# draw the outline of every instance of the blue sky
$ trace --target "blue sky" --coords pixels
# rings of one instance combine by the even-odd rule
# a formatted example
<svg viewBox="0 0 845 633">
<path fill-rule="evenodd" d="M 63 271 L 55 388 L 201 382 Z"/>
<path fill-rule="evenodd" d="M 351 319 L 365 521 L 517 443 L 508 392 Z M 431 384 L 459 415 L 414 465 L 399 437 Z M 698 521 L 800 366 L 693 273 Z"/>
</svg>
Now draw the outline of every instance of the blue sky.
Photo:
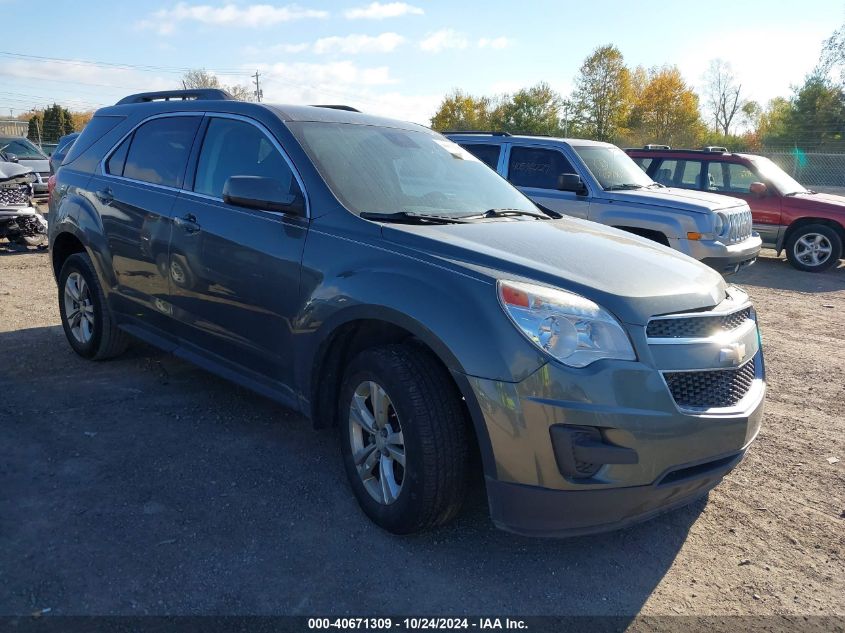
<svg viewBox="0 0 845 633">
<path fill-rule="evenodd" d="M 222 82 L 248 84 L 252 73 L 260 70 L 265 100 L 290 103 L 347 103 L 366 111 L 426 123 L 444 94 L 455 87 L 482 94 L 509 92 L 544 80 L 566 95 L 582 60 L 597 46 L 611 42 L 619 47 L 630 66 L 677 64 L 690 84 L 699 87 L 709 60 L 719 57 L 731 63 L 747 97 L 762 101 L 788 93 L 816 63 L 822 41 L 845 21 L 844 0 L 763 1 L 651 2 L 600 0 L 581 2 L 542 0 L 465 2 L 433 0 L 386 1 L 336 0 L 290 3 L 267 0 L 118 2 L 54 0 L 35 11 L 29 0 L 0 0 L 6 36 L 0 48 L 0 117 L 57 102 L 78 110 L 108 104 L 133 91 L 177 87 L 181 69 L 203 67 L 218 73 Z"/>
</svg>

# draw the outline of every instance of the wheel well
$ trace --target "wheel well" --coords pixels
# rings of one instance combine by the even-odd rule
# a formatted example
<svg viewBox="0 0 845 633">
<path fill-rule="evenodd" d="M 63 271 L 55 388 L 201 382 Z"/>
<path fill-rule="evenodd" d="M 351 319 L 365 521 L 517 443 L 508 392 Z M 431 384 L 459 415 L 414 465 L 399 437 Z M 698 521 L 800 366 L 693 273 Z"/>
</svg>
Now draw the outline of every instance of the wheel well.
<svg viewBox="0 0 845 633">
<path fill-rule="evenodd" d="M 312 370 L 311 381 L 311 416 L 315 428 L 325 428 L 337 425 L 337 401 L 345 369 L 353 358 L 366 349 L 378 346 L 400 343 L 412 343 L 429 352 L 448 373 L 448 368 L 434 351 L 411 332 L 392 323 L 375 319 L 363 319 L 350 322 L 338 327 L 321 347 Z"/>
<path fill-rule="evenodd" d="M 615 226 L 615 228 L 646 238 L 666 246 L 670 246 L 668 239 L 665 234 L 659 231 L 636 227 L 622 226 Z"/>
<path fill-rule="evenodd" d="M 835 230 L 844 244 L 845 242 L 845 227 L 841 224 L 833 220 L 822 218 L 802 217 L 789 225 L 784 233 L 783 242 L 780 244 L 785 245 L 787 241 L 795 230 L 807 225 L 816 224 L 827 226 Z"/>
<path fill-rule="evenodd" d="M 58 279 L 64 263 L 71 254 L 82 252 L 86 252 L 82 243 L 77 237 L 70 233 L 65 232 L 58 235 L 55 239 L 51 248 L 52 258 L 52 263 L 56 279 Z"/>
</svg>

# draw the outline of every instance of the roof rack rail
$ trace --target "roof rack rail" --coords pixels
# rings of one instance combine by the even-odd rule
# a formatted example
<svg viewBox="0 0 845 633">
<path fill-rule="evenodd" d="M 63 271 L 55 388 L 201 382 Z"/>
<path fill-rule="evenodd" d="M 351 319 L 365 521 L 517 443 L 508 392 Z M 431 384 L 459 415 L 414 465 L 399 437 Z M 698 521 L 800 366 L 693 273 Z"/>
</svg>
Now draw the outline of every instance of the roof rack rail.
<svg viewBox="0 0 845 633">
<path fill-rule="evenodd" d="M 185 100 L 233 100 L 233 96 L 223 89 L 206 88 L 201 89 L 171 90 L 139 93 L 130 95 L 118 101 L 116 105 L 146 103 L 156 101 Z"/>
<path fill-rule="evenodd" d="M 447 134 L 456 134 L 479 135 L 487 135 L 508 137 L 512 135 L 508 132 L 500 131 L 478 130 L 448 130 L 442 133 Z"/>
<path fill-rule="evenodd" d="M 345 105 L 318 104 L 314 104 L 313 107 L 317 107 L 338 110 L 360 113 L 361 111 L 353 107 Z"/>
<path fill-rule="evenodd" d="M 707 146 L 702 148 L 702 151 L 708 152 L 723 153 L 728 153 L 728 148 L 721 146 Z"/>
<path fill-rule="evenodd" d="M 656 144 L 645 144 L 642 149 L 647 150 L 668 150 L 672 148 L 668 145 Z"/>
</svg>

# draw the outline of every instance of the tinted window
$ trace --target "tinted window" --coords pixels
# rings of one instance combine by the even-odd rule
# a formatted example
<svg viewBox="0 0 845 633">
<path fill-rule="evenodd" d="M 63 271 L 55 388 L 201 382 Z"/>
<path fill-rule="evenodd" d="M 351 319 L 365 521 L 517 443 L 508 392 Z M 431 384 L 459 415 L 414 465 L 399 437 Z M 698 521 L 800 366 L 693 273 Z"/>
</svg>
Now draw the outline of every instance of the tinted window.
<svg viewBox="0 0 845 633">
<path fill-rule="evenodd" d="M 701 189 L 701 183 L 700 179 L 702 167 L 702 161 L 683 161 L 683 169 L 678 180 L 678 183 L 680 187 Z"/>
<path fill-rule="evenodd" d="M 13 154 L 22 160 L 27 160 L 44 159 L 45 156 L 40 149 L 26 138 L 5 137 L 0 140 L 0 151 L 9 154 Z"/>
<path fill-rule="evenodd" d="M 632 157 L 632 160 L 645 172 L 647 172 L 649 167 L 654 159 L 651 157 Z"/>
<path fill-rule="evenodd" d="M 212 118 L 209 123 L 199 158 L 193 191 L 222 199 L 223 187 L 230 176 L 241 175 L 271 177 L 281 182 L 283 190 L 293 194 L 299 192 L 298 186 L 287 163 L 265 134 L 253 125 L 239 120 L 219 118 Z"/>
<path fill-rule="evenodd" d="M 106 164 L 106 172 L 111 175 L 122 176 L 129 147 L 132 137 L 130 136 L 122 142 L 120 146 L 113 152 Z"/>
<path fill-rule="evenodd" d="M 181 186 L 188 157 L 195 134 L 201 117 L 191 116 L 180 116 L 155 119 L 144 124 L 137 129 L 133 136 L 126 159 L 123 173 L 125 177 L 155 184 L 176 187 Z"/>
<path fill-rule="evenodd" d="M 559 175 L 566 173 L 576 173 L 567 159 L 559 151 L 538 148 L 522 147 L 513 147 L 510 154 L 509 165 L 509 180 L 515 185 L 519 186 L 549 189 L 556 189 Z"/>
<path fill-rule="evenodd" d="M 125 119 L 125 117 L 119 116 L 94 116 L 88 123 L 72 145 L 61 164 L 66 165 L 74 161 L 79 155 L 90 147 Z"/>
<path fill-rule="evenodd" d="M 477 158 L 493 169 L 497 169 L 500 153 L 500 147 L 496 145 L 470 144 L 462 144 L 463 147 Z"/>
</svg>

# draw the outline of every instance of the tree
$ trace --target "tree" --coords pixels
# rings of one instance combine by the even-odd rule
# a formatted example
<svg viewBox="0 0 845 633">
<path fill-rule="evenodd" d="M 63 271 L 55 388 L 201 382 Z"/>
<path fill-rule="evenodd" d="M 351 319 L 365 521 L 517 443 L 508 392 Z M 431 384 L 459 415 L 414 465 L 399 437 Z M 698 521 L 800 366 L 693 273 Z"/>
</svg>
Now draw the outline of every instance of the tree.
<svg viewBox="0 0 845 633">
<path fill-rule="evenodd" d="M 192 69 L 183 74 L 181 79 L 182 89 L 214 88 L 226 90 L 234 99 L 244 101 L 252 101 L 254 96 L 254 92 L 246 86 L 237 84 L 229 85 L 223 85 L 219 80 L 217 76 L 204 69 Z"/>
<path fill-rule="evenodd" d="M 597 140 L 611 141 L 623 125 L 630 108 L 631 87 L 630 74 L 626 66 L 621 52 L 614 45 L 606 45 L 596 49 L 583 63 L 576 78 L 576 86 L 574 98 L 587 135 Z"/>
<path fill-rule="evenodd" d="M 68 110 L 55 103 L 41 112 L 36 112 L 29 120 L 27 137 L 37 143 L 55 143 L 63 136 L 76 130 L 72 115 Z"/>
<path fill-rule="evenodd" d="M 36 113 L 28 119 L 27 138 L 35 143 L 39 143 L 43 142 L 43 118 L 41 113 Z"/>
<path fill-rule="evenodd" d="M 704 136 L 705 128 L 700 117 L 698 96 L 685 82 L 677 66 L 665 66 L 648 71 L 648 80 L 632 108 L 629 124 L 638 143 L 655 142 L 684 146 L 693 146 Z"/>
<path fill-rule="evenodd" d="M 437 131 L 460 130 L 485 130 L 491 128 L 490 114 L 491 100 L 487 97 L 476 97 L 463 92 L 459 89 L 456 89 L 446 95 L 431 120 L 431 127 Z"/>
<path fill-rule="evenodd" d="M 811 74 L 797 92 L 792 102 L 791 115 L 788 119 L 788 131 L 792 133 L 794 143 L 805 149 L 814 149 L 842 142 L 845 137 L 845 94 L 841 87 L 833 85 L 825 78 Z"/>
<path fill-rule="evenodd" d="M 559 94 L 552 89 L 547 83 L 542 82 L 530 88 L 523 89 L 510 96 L 504 96 L 494 108 L 490 116 L 492 126 L 494 130 L 529 134 L 540 134 L 555 135 L 561 133 L 561 119 L 563 102 Z"/>
<path fill-rule="evenodd" d="M 710 62 L 709 68 L 704 76 L 705 84 L 705 96 L 708 113 L 713 119 L 716 129 L 722 132 L 725 137 L 729 136 L 731 127 L 737 114 L 742 110 L 744 103 L 741 97 L 741 85 L 737 81 L 730 64 L 721 59 L 715 59 Z"/>
</svg>

